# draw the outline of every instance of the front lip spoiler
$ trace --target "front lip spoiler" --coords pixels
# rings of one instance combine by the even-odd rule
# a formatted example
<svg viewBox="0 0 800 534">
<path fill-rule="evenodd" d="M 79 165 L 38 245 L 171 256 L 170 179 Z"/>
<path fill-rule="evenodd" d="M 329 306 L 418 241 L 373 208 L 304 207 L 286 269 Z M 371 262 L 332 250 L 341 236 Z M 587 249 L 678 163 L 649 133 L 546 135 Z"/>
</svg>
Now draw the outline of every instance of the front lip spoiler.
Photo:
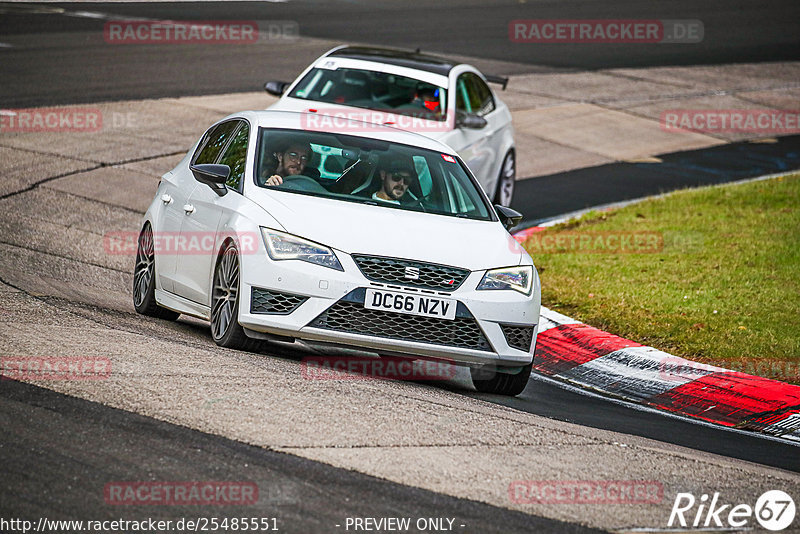
<svg viewBox="0 0 800 534">
<path fill-rule="evenodd" d="M 508 366 L 515 366 L 526 365 L 532 362 L 532 354 L 527 354 L 518 358 L 500 358 L 495 352 L 481 351 L 470 349 L 449 347 L 424 343 L 383 338 L 311 327 L 303 327 L 298 331 L 275 328 L 264 329 L 258 325 L 244 324 L 242 326 L 252 331 L 309 341 L 314 341 L 349 348 L 361 349 L 386 354 L 423 359 L 438 360 L 465 365 L 475 365 L 494 364 Z"/>
</svg>

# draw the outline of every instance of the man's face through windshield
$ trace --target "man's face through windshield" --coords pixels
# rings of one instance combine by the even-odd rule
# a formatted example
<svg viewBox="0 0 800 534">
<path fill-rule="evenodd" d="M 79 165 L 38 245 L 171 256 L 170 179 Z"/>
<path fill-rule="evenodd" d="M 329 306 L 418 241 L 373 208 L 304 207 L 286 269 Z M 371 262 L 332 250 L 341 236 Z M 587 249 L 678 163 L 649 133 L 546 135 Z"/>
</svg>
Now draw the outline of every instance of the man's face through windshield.
<svg viewBox="0 0 800 534">
<path fill-rule="evenodd" d="M 281 176 L 285 176 L 298 175 L 302 174 L 310 157 L 309 147 L 301 144 L 291 145 L 284 151 L 276 154 L 279 163 L 278 172 Z"/>
<path fill-rule="evenodd" d="M 413 179 L 412 172 L 406 169 L 395 169 L 388 171 L 381 171 L 382 185 L 382 190 L 378 195 L 386 200 L 390 200 L 399 201 L 405 194 Z"/>
</svg>

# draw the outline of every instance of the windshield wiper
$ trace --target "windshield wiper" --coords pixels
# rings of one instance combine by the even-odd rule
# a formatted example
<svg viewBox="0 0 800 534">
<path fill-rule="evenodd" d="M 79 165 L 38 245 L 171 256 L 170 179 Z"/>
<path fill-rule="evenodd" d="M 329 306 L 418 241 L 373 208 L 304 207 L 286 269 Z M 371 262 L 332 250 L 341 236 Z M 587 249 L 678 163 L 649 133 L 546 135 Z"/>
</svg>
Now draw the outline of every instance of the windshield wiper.
<svg viewBox="0 0 800 534">
<path fill-rule="evenodd" d="M 358 160 L 344 170 L 339 177 L 334 180 L 334 183 L 338 184 L 349 172 L 351 170 L 361 162 L 365 160 L 358 159 Z"/>
<path fill-rule="evenodd" d="M 343 179 L 360 164 L 365 164 L 369 167 L 375 164 L 369 159 L 358 159 L 357 161 L 346 168 L 339 177 L 335 179 L 331 185 L 330 190 L 334 192 L 349 194 L 359 186 L 361 185 L 358 174 L 354 174 L 355 178 L 352 180 L 347 181 Z M 369 174 L 366 172 L 364 177 Z"/>
</svg>

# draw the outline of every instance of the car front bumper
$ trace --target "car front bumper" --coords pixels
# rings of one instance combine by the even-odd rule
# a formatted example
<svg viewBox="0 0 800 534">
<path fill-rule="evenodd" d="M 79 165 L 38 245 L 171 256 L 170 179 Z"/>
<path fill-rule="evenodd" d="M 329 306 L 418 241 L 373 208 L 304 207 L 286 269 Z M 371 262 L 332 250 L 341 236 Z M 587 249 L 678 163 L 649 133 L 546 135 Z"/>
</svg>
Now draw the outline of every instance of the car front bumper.
<svg viewBox="0 0 800 534">
<path fill-rule="evenodd" d="M 446 360 L 469 365 L 493 364 L 499 366 L 518 367 L 532 362 L 540 311 L 540 288 L 537 276 L 530 296 L 510 290 L 475 290 L 486 271 L 472 271 L 455 291 L 433 291 L 422 288 L 373 281 L 366 278 L 350 255 L 336 251 L 344 272 L 297 260 L 273 261 L 264 254 L 243 255 L 239 299 L 239 324 L 252 331 L 319 342 L 350 346 L 384 354 L 394 354 Z M 366 287 L 408 294 L 430 293 L 458 301 L 457 315 L 454 320 L 427 318 L 387 311 L 368 310 L 363 306 Z"/>
</svg>

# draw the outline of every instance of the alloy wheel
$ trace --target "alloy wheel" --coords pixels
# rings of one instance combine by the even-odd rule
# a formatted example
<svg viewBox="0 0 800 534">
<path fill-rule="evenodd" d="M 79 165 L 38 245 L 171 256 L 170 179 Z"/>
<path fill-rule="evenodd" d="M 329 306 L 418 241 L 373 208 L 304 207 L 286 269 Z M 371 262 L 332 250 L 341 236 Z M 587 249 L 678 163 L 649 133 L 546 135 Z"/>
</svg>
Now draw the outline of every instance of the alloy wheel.
<svg viewBox="0 0 800 534">
<path fill-rule="evenodd" d="M 212 307 L 211 320 L 212 334 L 215 340 L 219 340 L 226 334 L 232 322 L 236 321 L 235 313 L 239 287 L 239 263 L 236 249 L 233 245 L 229 244 L 222 254 L 215 272 L 212 296 Z"/>
</svg>

